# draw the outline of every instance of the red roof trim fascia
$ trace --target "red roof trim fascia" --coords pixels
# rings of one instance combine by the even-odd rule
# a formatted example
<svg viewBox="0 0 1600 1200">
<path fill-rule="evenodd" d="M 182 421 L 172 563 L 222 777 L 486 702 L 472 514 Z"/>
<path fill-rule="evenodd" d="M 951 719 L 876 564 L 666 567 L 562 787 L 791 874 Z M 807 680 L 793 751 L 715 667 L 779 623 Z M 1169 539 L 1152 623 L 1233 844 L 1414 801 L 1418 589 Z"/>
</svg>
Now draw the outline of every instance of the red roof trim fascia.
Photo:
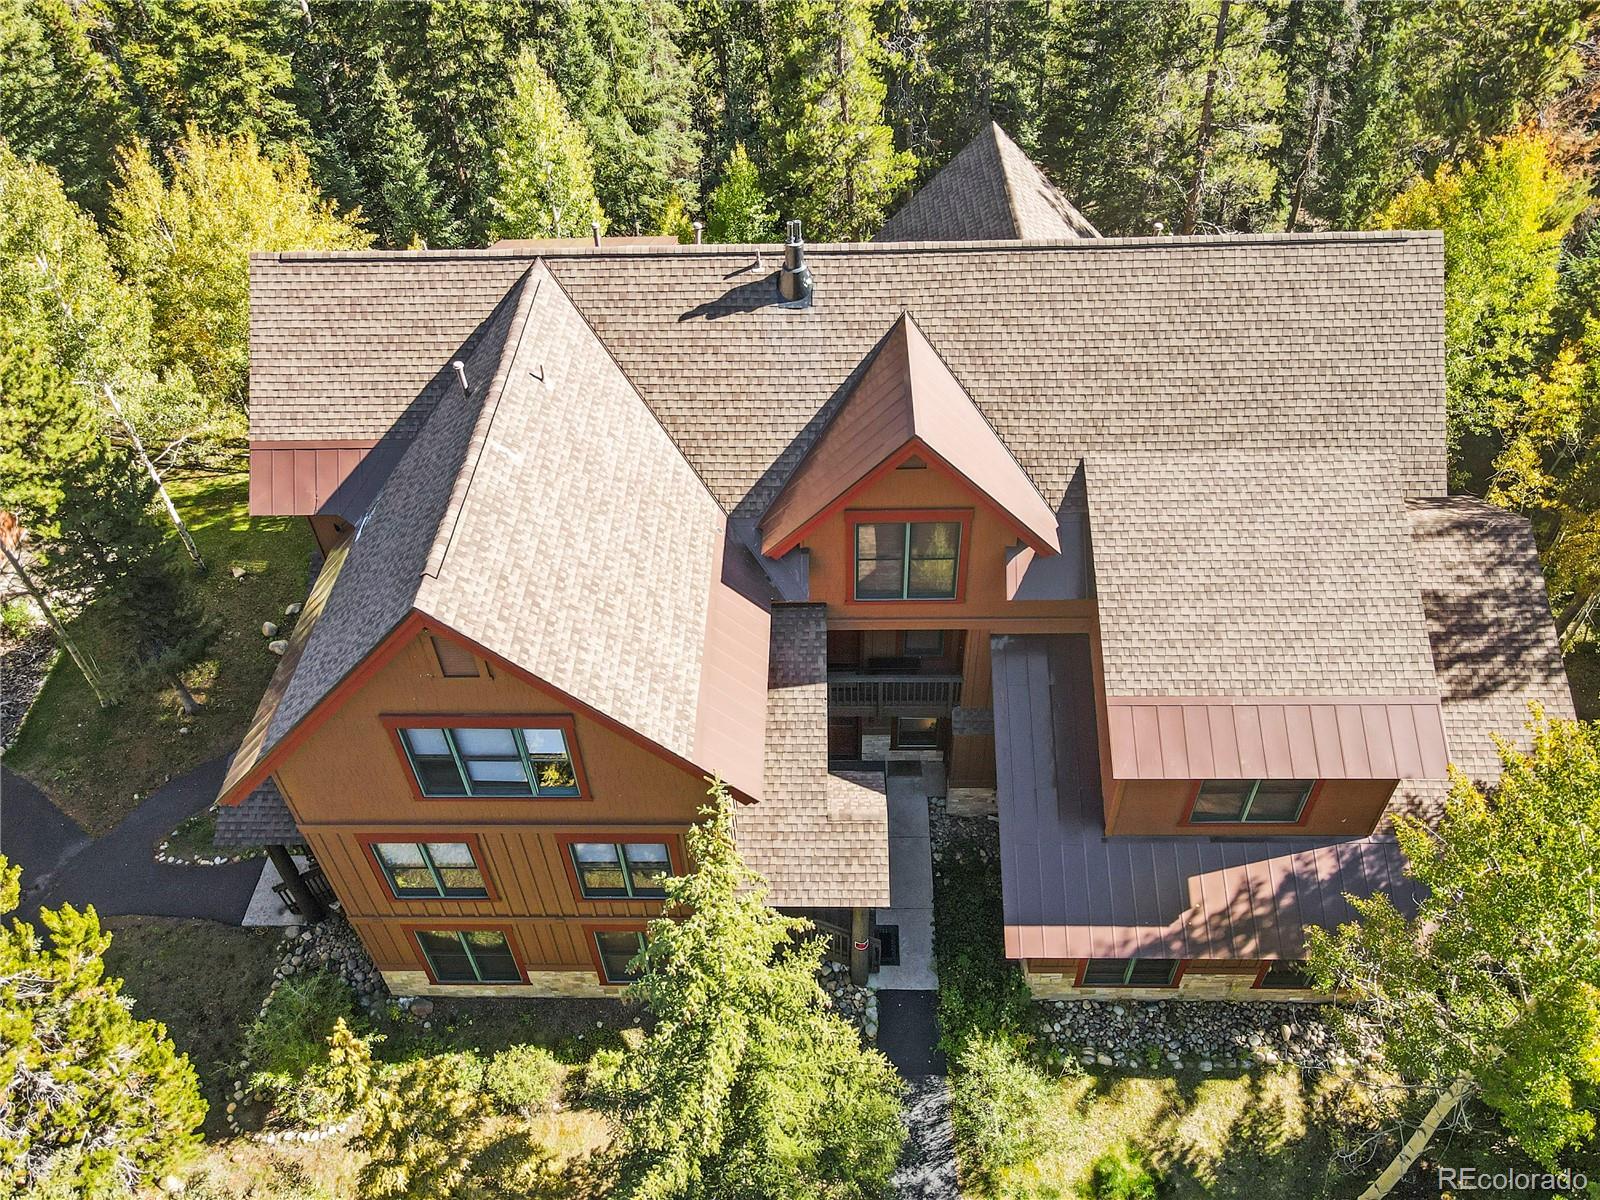
<svg viewBox="0 0 1600 1200">
<path fill-rule="evenodd" d="M 1041 555 L 1054 555 L 1060 551 L 1043 541 L 980 487 L 957 469 L 919 437 L 913 436 L 898 450 L 888 456 L 781 541 L 763 545 L 763 554 L 772 558 L 780 558 L 802 543 L 817 526 L 842 512 L 860 492 L 883 478 L 913 457 L 921 457 L 928 461 L 930 469 L 938 470 L 952 481 L 965 488 L 991 512 L 1014 530 L 1024 542 Z"/>
</svg>

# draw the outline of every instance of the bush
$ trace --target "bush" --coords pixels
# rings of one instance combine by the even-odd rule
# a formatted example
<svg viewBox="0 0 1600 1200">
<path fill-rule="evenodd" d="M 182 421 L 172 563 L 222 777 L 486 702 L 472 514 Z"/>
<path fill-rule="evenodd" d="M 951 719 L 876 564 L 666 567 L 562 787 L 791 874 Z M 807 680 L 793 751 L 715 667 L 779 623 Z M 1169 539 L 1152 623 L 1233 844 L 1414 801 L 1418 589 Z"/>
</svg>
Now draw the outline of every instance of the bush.
<svg viewBox="0 0 1600 1200">
<path fill-rule="evenodd" d="M 938 1012 L 942 1048 L 953 1057 L 959 1057 L 966 1039 L 975 1034 L 1027 1034 L 1033 1025 L 1031 997 L 1018 965 L 1005 957 L 1003 935 L 1004 928 L 997 847 L 986 855 L 982 844 L 961 840 L 948 845 L 936 882 L 934 924 L 934 951 L 939 979 Z"/>
<path fill-rule="evenodd" d="M 1159 1178 L 1150 1170 L 1141 1152 L 1125 1143 L 1107 1151 L 1097 1158 L 1091 1168 L 1092 1195 L 1098 1200 L 1155 1200 L 1158 1193 Z"/>
<path fill-rule="evenodd" d="M 992 1183 L 1001 1169 L 1017 1165 L 1034 1155 L 1040 1146 L 1044 1117 L 1054 1095 L 1050 1080 L 1026 1060 L 1017 1041 L 999 1036 L 976 1034 L 968 1038 L 961 1050 L 951 1084 L 952 1116 L 958 1138 L 976 1158 L 975 1174 Z"/>
<path fill-rule="evenodd" d="M 327 1061 L 327 1041 L 338 1021 L 352 1015 L 353 995 L 343 980 L 328 970 L 285 978 L 273 993 L 265 1009 L 247 1031 L 244 1054 L 255 1071 L 273 1074 L 299 1075 Z"/>
<path fill-rule="evenodd" d="M 514 1045 L 494 1055 L 484 1072 L 483 1088 L 497 1109 L 506 1113 L 529 1114 L 550 1107 L 559 1097 L 563 1075 L 563 1068 L 548 1051 L 534 1045 Z"/>
</svg>

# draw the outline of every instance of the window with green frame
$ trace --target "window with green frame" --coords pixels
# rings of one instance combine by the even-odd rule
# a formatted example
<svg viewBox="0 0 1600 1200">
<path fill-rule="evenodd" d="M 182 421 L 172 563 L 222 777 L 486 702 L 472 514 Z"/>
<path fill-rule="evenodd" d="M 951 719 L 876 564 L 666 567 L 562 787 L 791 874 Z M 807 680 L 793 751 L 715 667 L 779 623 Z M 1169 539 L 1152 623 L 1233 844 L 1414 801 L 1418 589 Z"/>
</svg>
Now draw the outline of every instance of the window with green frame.
<svg viewBox="0 0 1600 1200">
<path fill-rule="evenodd" d="M 396 898 L 486 898 L 488 894 L 482 873 L 468 843 L 407 843 L 373 842 L 371 848 Z"/>
<path fill-rule="evenodd" d="M 468 727 L 464 728 L 406 727 L 398 731 L 423 795 L 431 797 L 573 797 L 580 794 L 565 731 L 559 728 Z"/>
<path fill-rule="evenodd" d="M 1273 960 L 1268 963 L 1256 986 L 1262 989 L 1304 990 L 1314 988 L 1315 984 L 1307 969 L 1305 962 L 1296 960 Z"/>
<path fill-rule="evenodd" d="M 855 595 L 856 600 L 952 599 L 956 596 L 962 524 L 957 521 L 904 522 L 863 522 L 855 526 Z"/>
<path fill-rule="evenodd" d="M 441 983 L 522 983 L 522 976 L 504 930 L 480 929 L 476 930 L 418 930 L 414 935 L 435 980 Z"/>
<path fill-rule="evenodd" d="M 628 983 L 638 978 L 638 972 L 630 969 L 629 963 L 644 950 L 645 934 L 637 931 L 597 930 L 593 934 L 604 980 L 608 983 Z"/>
<path fill-rule="evenodd" d="M 1300 819 L 1316 781 L 1254 779 L 1250 780 L 1207 780 L 1202 782 L 1189 817 L 1190 823 L 1294 823 Z"/>
<path fill-rule="evenodd" d="M 672 873 L 669 849 L 665 843 L 630 843 L 622 844 L 573 842 L 569 848 L 581 895 L 590 899 L 617 898 L 664 898 L 664 882 Z"/>
<path fill-rule="evenodd" d="M 1078 985 L 1088 987 L 1143 987 L 1160 988 L 1173 986 L 1180 960 L 1167 960 L 1143 958 L 1122 959 L 1088 959 Z"/>
</svg>

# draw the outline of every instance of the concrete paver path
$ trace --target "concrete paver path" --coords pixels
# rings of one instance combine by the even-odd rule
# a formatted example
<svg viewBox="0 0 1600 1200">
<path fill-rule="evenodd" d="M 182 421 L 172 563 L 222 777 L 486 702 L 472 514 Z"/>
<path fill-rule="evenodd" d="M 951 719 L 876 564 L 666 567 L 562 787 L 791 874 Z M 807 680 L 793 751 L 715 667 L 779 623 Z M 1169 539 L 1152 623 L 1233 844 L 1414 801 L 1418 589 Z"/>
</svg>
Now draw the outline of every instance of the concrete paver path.
<svg viewBox="0 0 1600 1200">
<path fill-rule="evenodd" d="M 21 917 L 31 920 L 38 908 L 69 902 L 80 908 L 92 903 L 100 915 L 146 915 L 205 918 L 235 924 L 240 922 L 263 867 L 260 860 L 210 867 L 173 866 L 154 862 L 154 846 L 185 818 L 203 809 L 216 797 L 228 760 L 220 757 L 162 786 L 108 834 L 93 840 L 62 814 L 34 785 L 12 772 L 0 767 L 0 851 L 23 868 Z"/>
</svg>

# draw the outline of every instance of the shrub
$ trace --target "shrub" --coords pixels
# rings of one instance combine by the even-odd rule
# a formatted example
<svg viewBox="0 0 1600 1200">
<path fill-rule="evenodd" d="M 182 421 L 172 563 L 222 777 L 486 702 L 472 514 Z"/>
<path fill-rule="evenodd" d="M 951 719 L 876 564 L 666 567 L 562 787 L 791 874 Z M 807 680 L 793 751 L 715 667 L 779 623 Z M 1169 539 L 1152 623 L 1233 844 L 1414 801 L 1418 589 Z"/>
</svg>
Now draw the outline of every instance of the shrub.
<svg viewBox="0 0 1600 1200">
<path fill-rule="evenodd" d="M 368 1160 L 358 1176 L 358 1194 L 361 1200 L 453 1200 L 470 1181 L 473 1155 L 482 1148 L 479 1090 L 483 1077 L 482 1062 L 466 1054 L 447 1054 L 406 1063 L 388 1072 L 382 1084 L 373 1088 L 365 1106 L 365 1121 L 358 1145 L 368 1153 Z"/>
<path fill-rule="evenodd" d="M 550 1107 L 559 1097 L 563 1075 L 563 1068 L 549 1052 L 537 1046 L 523 1044 L 512 1046 L 494 1055 L 484 1071 L 484 1091 L 501 1112 L 529 1114 Z"/>
<path fill-rule="evenodd" d="M 336 1023 L 352 1014 L 353 998 L 349 985 L 330 971 L 320 971 L 286 978 L 278 985 L 261 1014 L 246 1032 L 245 1053 L 252 1068 L 259 1072 L 298 1075 L 327 1061 L 328 1040 Z"/>
<path fill-rule="evenodd" d="M 976 1159 L 975 1173 L 991 1183 L 1001 1169 L 1019 1164 L 1035 1154 L 1040 1146 L 1044 1116 L 1053 1097 L 1052 1083 L 1025 1058 L 1016 1040 L 1000 1036 L 975 1034 L 968 1038 L 960 1053 L 951 1086 L 952 1116 L 959 1140 Z"/>
<path fill-rule="evenodd" d="M 1105 1152 L 1096 1159 L 1091 1168 L 1092 1195 L 1098 1200 L 1155 1200 L 1158 1193 L 1159 1178 L 1150 1169 L 1140 1151 L 1124 1143 Z"/>
<path fill-rule="evenodd" d="M 1031 996 L 1017 964 L 1005 957 L 998 853 L 985 854 L 983 845 L 961 839 L 947 846 L 935 888 L 934 949 L 939 979 L 938 1014 L 942 1046 L 951 1057 L 959 1057 L 964 1041 L 975 1033 L 1026 1034 L 1033 1026 Z"/>
</svg>

